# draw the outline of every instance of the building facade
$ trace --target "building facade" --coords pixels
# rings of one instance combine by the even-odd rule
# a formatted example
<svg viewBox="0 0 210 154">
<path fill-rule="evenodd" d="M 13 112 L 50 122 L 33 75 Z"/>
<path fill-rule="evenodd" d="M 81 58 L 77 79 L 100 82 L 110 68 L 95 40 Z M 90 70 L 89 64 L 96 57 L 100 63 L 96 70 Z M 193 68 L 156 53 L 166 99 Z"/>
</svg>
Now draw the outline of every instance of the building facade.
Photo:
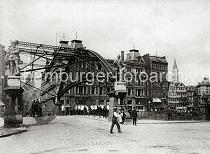
<svg viewBox="0 0 210 154">
<path fill-rule="evenodd" d="M 145 82 L 143 78 L 146 72 L 146 65 L 145 61 L 141 55 L 140 57 L 139 50 L 133 49 L 131 50 L 130 50 L 126 57 L 125 61 L 124 58 L 124 51 L 121 52 L 121 58 L 124 64 L 125 69 L 123 73 L 124 77 L 124 79 L 126 82 L 127 94 L 125 99 L 125 103 L 129 110 L 133 109 L 133 107 L 135 107 L 140 111 L 146 111 L 148 107 L 148 91 L 147 87 L 148 85 L 148 81 Z"/>
<path fill-rule="evenodd" d="M 194 107 L 196 107 L 196 97 L 195 99 L 196 96 L 196 92 L 197 94 L 196 90 L 197 92 L 196 86 L 186 86 L 186 93 L 187 99 L 189 106 Z"/>
<path fill-rule="evenodd" d="M 186 106 L 188 101 L 187 98 L 187 94 L 186 87 L 183 83 L 179 81 L 178 69 L 177 64 L 175 58 L 174 61 L 172 71 L 172 83 L 171 81 L 169 85 L 168 98 L 168 105 L 172 108 L 174 108 L 182 106 Z"/>
<path fill-rule="evenodd" d="M 155 105 L 159 105 L 162 103 L 166 104 L 167 97 L 168 83 L 166 79 L 166 75 L 168 71 L 168 63 L 165 57 L 150 56 L 149 54 L 142 56 L 139 54 L 139 50 L 133 49 L 125 56 L 122 50 L 120 58 L 124 66 L 123 72 L 123 80 L 126 81 L 127 94 L 122 105 L 125 105 L 130 111 L 134 107 L 141 111 L 145 111 L 149 110 L 150 106 L 154 100 L 156 100 Z M 62 86 L 67 87 L 70 85 L 70 88 L 66 90 L 60 99 L 58 104 L 55 95 L 59 88 L 59 81 L 55 77 L 57 76 L 51 76 L 53 80 L 49 82 L 48 78 L 46 78 L 46 74 L 50 72 L 59 72 L 57 68 L 53 68 L 46 69 L 43 75 L 42 84 L 41 101 L 47 104 L 45 105 L 51 104 L 50 107 L 46 107 L 51 111 L 55 109 L 58 114 L 61 110 L 61 105 L 63 104 L 67 110 L 72 109 L 79 109 L 83 110 L 85 106 L 92 109 L 96 109 L 98 105 L 99 106 L 103 107 L 103 106 L 107 107 L 109 98 L 107 94 L 112 91 L 114 86 L 112 82 L 106 81 L 102 83 L 95 81 L 90 86 L 85 83 L 81 83 L 71 86 L 72 83 L 68 81 Z M 60 65 L 65 65 L 69 59 L 70 53 L 66 51 L 67 49 L 75 54 L 77 54 L 81 57 L 79 58 L 72 59 L 73 62 L 69 68 L 72 75 L 73 81 L 77 76 L 75 73 L 82 71 L 86 73 L 90 71 L 94 72 L 94 68 L 98 71 L 107 72 L 111 72 L 116 75 L 116 70 L 115 61 L 111 59 L 105 59 L 95 52 L 87 49 L 83 46 L 82 41 L 78 40 L 73 40 L 69 46 L 67 41 L 61 41 L 60 47 L 64 47 L 67 48 L 60 51 L 62 53 L 66 53 L 66 57 L 62 57 L 61 59 L 54 62 L 55 64 Z M 154 82 L 150 82 L 151 73 L 157 73 L 157 78 Z M 51 65 L 50 62 L 46 64 L 47 66 Z M 145 79 L 147 74 L 148 78 Z"/>
<path fill-rule="evenodd" d="M 5 72 L 5 55 L 6 53 L 5 48 L 4 46 L 0 44 L 0 78 L 1 76 L 0 83 L 0 116 L 2 116 L 4 111 L 5 102 L 4 101 L 4 96 L 3 92 L 4 84 L 4 79 L 2 77 L 4 76 Z"/>
<path fill-rule="evenodd" d="M 152 108 L 154 108 L 164 106 L 164 104 L 167 104 L 168 82 L 166 78 L 166 76 L 168 72 L 168 63 L 166 57 L 151 56 L 148 54 L 147 54 L 143 56 L 143 58 L 146 64 L 146 71 L 149 76 L 150 79 L 148 83 L 148 90 L 149 103 L 150 103 Z M 153 80 L 154 79 L 156 80 Z"/>
<path fill-rule="evenodd" d="M 0 99 L 4 99 L 2 98 L 3 96 L 3 83 L 4 85 L 3 80 L 2 76 L 4 76 L 5 70 L 5 57 L 6 53 L 5 48 L 4 46 L 0 44 L 0 78 L 1 76 L 0 85 Z"/>
<path fill-rule="evenodd" d="M 199 82 L 197 86 L 197 93 L 198 101 L 198 105 L 203 116 L 203 119 L 210 120 L 210 82 L 209 78 L 205 77 L 202 82 Z"/>
<path fill-rule="evenodd" d="M 42 102 L 46 102 L 47 105 L 51 105 L 46 107 L 50 110 L 56 110 L 57 113 L 61 113 L 61 105 L 64 105 L 66 113 L 67 112 L 72 109 L 78 109 L 83 110 L 85 106 L 92 109 L 96 109 L 98 105 L 102 107 L 108 105 L 108 101 L 109 99 L 107 93 L 110 92 L 113 87 L 113 83 L 109 82 L 105 79 L 105 82 L 99 82 L 93 77 L 93 81 L 90 85 L 84 82 L 72 84 L 75 82 L 68 81 L 64 83 L 63 87 L 67 87 L 67 89 L 60 99 L 58 104 L 55 95 L 59 88 L 60 81 L 56 79 L 56 75 L 52 77 L 51 83 L 45 78 L 47 73 L 51 73 L 55 72 L 60 73 L 58 69 L 54 68 L 46 69 L 43 74 L 42 85 L 42 92 L 41 94 Z M 68 41 L 61 41 L 60 47 L 65 47 L 65 49 L 60 51 L 61 52 L 66 53 L 66 57 L 60 57 L 64 60 L 56 60 L 57 65 L 65 66 L 68 61 L 72 62 L 68 72 L 70 76 L 69 77 L 73 80 L 82 79 L 82 73 L 86 74 L 89 73 L 93 73 L 104 72 L 105 74 L 108 72 L 113 72 L 111 65 L 108 64 L 113 62 L 113 60 L 106 60 L 97 53 L 95 51 L 89 50 L 85 48 L 80 40 L 72 40 L 70 46 L 68 45 Z M 74 53 L 76 56 L 72 57 L 71 53 Z M 65 50 L 70 50 L 68 51 Z M 68 56 L 69 53 L 69 58 Z"/>
</svg>

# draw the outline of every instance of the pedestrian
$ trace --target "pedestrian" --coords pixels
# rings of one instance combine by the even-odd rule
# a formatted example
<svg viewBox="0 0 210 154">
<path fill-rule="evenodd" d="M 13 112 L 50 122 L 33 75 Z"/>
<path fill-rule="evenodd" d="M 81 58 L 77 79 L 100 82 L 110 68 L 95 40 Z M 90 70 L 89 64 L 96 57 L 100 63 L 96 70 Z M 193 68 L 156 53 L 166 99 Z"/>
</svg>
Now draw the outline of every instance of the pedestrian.
<svg viewBox="0 0 210 154">
<path fill-rule="evenodd" d="M 117 112 L 117 108 L 114 108 L 113 116 L 112 119 L 112 123 L 110 131 L 111 135 L 113 133 L 113 129 L 114 125 L 116 125 L 119 133 L 121 133 L 121 129 L 119 124 L 118 121 L 118 117 L 120 116 Z"/>
<path fill-rule="evenodd" d="M 172 112 L 169 108 L 169 110 L 167 110 L 167 114 L 168 120 L 172 120 Z"/>
<path fill-rule="evenodd" d="M 124 107 L 122 110 L 122 123 L 123 125 L 125 120 L 126 114 L 125 116 Z"/>
<path fill-rule="evenodd" d="M 122 123 L 122 120 L 123 114 L 121 110 L 119 112 L 119 118 L 118 116 L 119 123 L 123 124 Z"/>
<path fill-rule="evenodd" d="M 137 117 L 138 116 L 137 113 L 135 106 L 133 110 L 132 109 L 132 113 L 133 125 L 135 125 L 136 127 Z"/>
<path fill-rule="evenodd" d="M 31 116 L 34 117 L 35 117 L 35 102 L 36 101 L 32 100 L 31 111 Z"/>
<path fill-rule="evenodd" d="M 87 109 L 85 105 L 84 107 L 84 111 L 83 109 L 84 115 L 84 117 L 87 113 Z"/>
<path fill-rule="evenodd" d="M 64 116 L 65 112 L 65 107 L 63 103 L 61 106 L 62 113 Z"/>
</svg>

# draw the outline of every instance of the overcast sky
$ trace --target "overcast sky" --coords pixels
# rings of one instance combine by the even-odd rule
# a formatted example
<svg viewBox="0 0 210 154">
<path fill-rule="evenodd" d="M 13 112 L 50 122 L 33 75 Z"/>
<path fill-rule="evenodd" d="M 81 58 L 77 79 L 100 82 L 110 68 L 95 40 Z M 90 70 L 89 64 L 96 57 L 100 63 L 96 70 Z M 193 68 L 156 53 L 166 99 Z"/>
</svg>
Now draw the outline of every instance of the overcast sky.
<svg viewBox="0 0 210 154">
<path fill-rule="evenodd" d="M 8 47 L 10 40 L 18 40 L 56 45 L 56 32 L 58 35 L 58 41 L 63 38 L 63 32 L 66 40 L 73 40 L 78 32 L 78 39 L 83 40 L 83 45 L 88 48 L 96 51 L 106 58 L 116 58 L 122 49 L 127 53 L 129 49 L 134 48 L 139 49 L 141 55 L 148 53 L 152 55 L 166 56 L 169 63 L 169 71 L 171 71 L 173 60 L 175 57 L 180 72 L 191 78 L 180 79 L 186 84 L 196 84 L 205 76 L 210 77 L 210 0 L 175 0 L 171 1 L 157 0 L 124 0 L 120 1 L 112 0 L 99 0 L 95 1 L 91 0 L 57 0 L 44 0 L 40 1 L 34 0 L 0 0 L 0 43 Z"/>
</svg>

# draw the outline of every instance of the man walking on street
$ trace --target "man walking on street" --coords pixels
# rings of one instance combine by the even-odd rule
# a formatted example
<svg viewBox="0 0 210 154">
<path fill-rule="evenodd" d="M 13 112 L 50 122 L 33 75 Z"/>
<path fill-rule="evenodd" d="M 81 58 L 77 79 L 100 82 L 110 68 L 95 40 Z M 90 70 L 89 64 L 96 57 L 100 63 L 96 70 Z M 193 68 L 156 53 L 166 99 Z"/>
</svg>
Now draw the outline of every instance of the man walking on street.
<svg viewBox="0 0 210 154">
<path fill-rule="evenodd" d="M 117 108 L 114 108 L 113 116 L 112 119 L 112 123 L 110 131 L 111 135 L 113 133 L 113 129 L 114 125 L 116 125 L 119 133 L 121 133 L 120 124 L 119 126 L 118 119 L 120 115 L 117 113 Z"/>
<path fill-rule="evenodd" d="M 132 112 L 133 125 L 135 125 L 136 127 L 137 117 L 138 116 L 137 113 L 135 106 Z"/>
</svg>

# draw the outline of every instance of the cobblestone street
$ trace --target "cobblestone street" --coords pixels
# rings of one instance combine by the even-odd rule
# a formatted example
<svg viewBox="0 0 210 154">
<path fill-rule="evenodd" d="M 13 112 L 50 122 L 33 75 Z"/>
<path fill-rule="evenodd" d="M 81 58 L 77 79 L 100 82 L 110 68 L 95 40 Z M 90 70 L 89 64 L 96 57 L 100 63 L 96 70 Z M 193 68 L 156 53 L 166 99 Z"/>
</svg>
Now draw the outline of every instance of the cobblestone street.
<svg viewBox="0 0 210 154">
<path fill-rule="evenodd" d="M 95 118 L 86 116 L 67 116 L 65 117 L 59 116 L 48 124 L 34 125 L 29 127 L 27 132 L 0 139 L 0 145 L 1 149 L 0 152 L 5 154 L 12 153 L 89 153 L 180 153 L 187 154 L 205 153 L 209 153 L 210 149 L 210 122 L 204 122 L 200 123 L 194 122 L 173 122 L 149 120 L 139 120 L 137 126 L 132 126 L 130 121 L 123 125 L 121 125 L 123 133 L 119 134 L 114 127 L 114 134 L 109 134 L 110 123 L 104 119 Z"/>
</svg>

